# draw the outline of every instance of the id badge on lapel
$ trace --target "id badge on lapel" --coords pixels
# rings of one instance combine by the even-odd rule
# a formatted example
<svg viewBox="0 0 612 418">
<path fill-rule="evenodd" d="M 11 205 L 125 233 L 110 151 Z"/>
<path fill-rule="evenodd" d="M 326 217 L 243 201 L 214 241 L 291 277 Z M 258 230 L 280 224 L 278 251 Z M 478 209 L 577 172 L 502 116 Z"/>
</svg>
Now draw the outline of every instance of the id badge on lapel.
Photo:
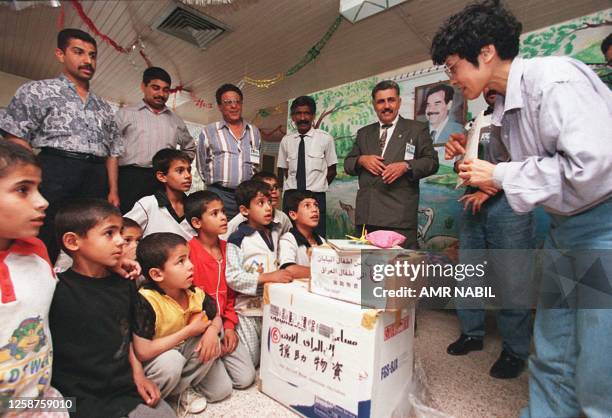
<svg viewBox="0 0 612 418">
<path fill-rule="evenodd" d="M 416 149 L 415 145 L 412 144 L 412 140 L 410 140 L 406 145 L 404 157 L 404 161 L 409 161 L 414 159 Z"/>
<path fill-rule="evenodd" d="M 250 153 L 250 159 L 251 163 L 256 164 L 260 164 L 260 151 L 257 149 L 251 148 Z"/>
</svg>

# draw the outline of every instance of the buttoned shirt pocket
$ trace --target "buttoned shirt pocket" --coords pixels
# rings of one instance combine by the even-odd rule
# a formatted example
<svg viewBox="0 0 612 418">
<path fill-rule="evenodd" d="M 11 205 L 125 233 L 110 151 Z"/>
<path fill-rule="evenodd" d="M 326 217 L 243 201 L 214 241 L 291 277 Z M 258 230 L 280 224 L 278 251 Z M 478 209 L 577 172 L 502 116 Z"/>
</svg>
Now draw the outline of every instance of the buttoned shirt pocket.
<svg viewBox="0 0 612 418">
<path fill-rule="evenodd" d="M 298 156 L 297 152 L 294 154 L 289 154 L 287 158 L 288 166 L 288 172 L 290 176 L 295 176 L 297 172 Z"/>
<path fill-rule="evenodd" d="M 321 151 L 315 150 L 309 150 L 307 153 L 307 159 L 308 163 L 309 171 L 325 171 L 326 167 L 326 163 L 325 156 Z"/>
</svg>

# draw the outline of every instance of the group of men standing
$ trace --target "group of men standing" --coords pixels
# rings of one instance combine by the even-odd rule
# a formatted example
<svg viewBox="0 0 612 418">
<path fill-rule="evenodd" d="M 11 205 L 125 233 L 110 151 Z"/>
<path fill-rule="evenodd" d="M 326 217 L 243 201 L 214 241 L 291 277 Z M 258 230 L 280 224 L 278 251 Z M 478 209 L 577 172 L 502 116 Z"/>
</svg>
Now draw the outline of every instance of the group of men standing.
<svg viewBox="0 0 612 418">
<path fill-rule="evenodd" d="M 485 226 L 498 233 L 494 223 L 486 223 L 503 213 L 510 223 L 526 222 L 524 236 L 529 236 L 531 218 L 522 216 L 541 206 L 551 214 L 552 226 L 544 247 L 562 257 L 566 249 L 574 250 L 572 268 L 544 278 L 548 290 L 559 287 L 560 276 L 577 280 L 590 266 L 584 253 L 611 248 L 612 179 L 608 173 L 612 163 L 611 133 L 612 93 L 587 67 L 571 59 L 555 57 L 526 60 L 517 57 L 521 25 L 507 10 L 493 2 L 471 5 L 447 21 L 433 39 L 432 61 L 445 65 L 452 84 L 461 88 L 466 99 L 475 99 L 488 88 L 498 92 L 489 112 L 505 153 L 457 163 L 458 174 L 475 192 L 465 199 L 474 208 L 486 208 L 491 220 L 470 219 L 474 246 L 490 245 L 482 236 Z M 152 192 L 155 183 L 150 160 L 159 149 L 178 146 L 197 160 L 204 183 L 223 199 L 229 219 L 238 213 L 233 193 L 240 182 L 251 178 L 260 165 L 261 137 L 259 130 L 242 118 L 243 94 L 239 88 L 228 83 L 217 90 L 216 101 L 223 120 L 205 126 L 196 146 L 183 121 L 165 106 L 171 83 L 170 75 L 160 68 L 147 68 L 142 81 L 143 101 L 120 110 L 116 117 L 108 104 L 89 90 L 89 82 L 96 71 L 96 42 L 90 35 L 74 28 L 59 33 L 56 54 L 64 69 L 58 78 L 27 83 L 19 89 L 7 109 L 0 112 L 0 133 L 8 139 L 39 150 L 43 176 L 41 191 L 50 204 L 41 234 L 53 257 L 58 254 L 50 226 L 57 209 L 65 199 L 77 197 L 104 197 L 125 211 L 139 198 Z M 379 121 L 360 129 L 353 148 L 344 161 L 345 173 L 359 177 L 355 221 L 358 230 L 392 230 L 406 236 L 405 247 L 416 247 L 419 180 L 436 172 L 440 163 L 431 137 L 438 138 L 449 125 L 448 112 L 453 96 L 447 88 L 431 91 L 426 100 L 429 125 L 400 117 L 400 86 L 389 80 L 378 83 L 372 91 L 372 103 Z M 576 287 L 570 306 L 554 306 L 542 299 L 535 319 L 535 351 L 530 360 L 530 403 L 523 417 L 564 416 L 609 416 L 612 412 L 612 366 L 608 354 L 612 349 L 612 306 L 590 307 L 584 304 L 589 294 Z M 311 97 L 303 96 L 291 103 L 291 117 L 299 132 L 283 137 L 277 163 L 285 178 L 285 195 L 297 189 L 314 191 L 325 220 L 325 192 L 335 176 L 337 160 L 332 136 L 312 126 L 317 107 Z M 449 354 L 463 354 L 482 347 L 482 314 L 462 316 L 462 337 L 448 348 Z M 519 337 L 519 344 L 504 346 L 511 355 L 499 357 L 505 373 L 508 360 L 513 371 L 520 371 L 527 355 L 528 340 Z M 465 137 L 452 135 L 445 152 L 448 159 L 465 154 Z M 597 261 L 606 278 L 612 276 L 612 258 L 608 254 Z M 524 331 L 525 315 L 520 312 L 520 329 Z M 469 327 L 478 330 L 470 336 Z"/>
</svg>

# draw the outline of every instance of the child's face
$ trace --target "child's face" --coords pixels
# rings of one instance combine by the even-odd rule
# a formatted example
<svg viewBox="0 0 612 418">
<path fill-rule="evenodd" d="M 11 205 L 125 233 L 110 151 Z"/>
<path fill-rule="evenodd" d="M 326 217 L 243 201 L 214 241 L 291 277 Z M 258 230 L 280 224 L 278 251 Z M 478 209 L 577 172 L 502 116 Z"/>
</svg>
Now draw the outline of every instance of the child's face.
<svg viewBox="0 0 612 418">
<path fill-rule="evenodd" d="M 160 268 L 159 283 L 163 289 L 168 289 L 172 290 L 177 289 L 187 289 L 191 287 L 193 282 L 193 266 L 189 258 L 189 249 L 187 245 L 181 244 L 170 251 L 162 269 Z"/>
<path fill-rule="evenodd" d="M 182 192 L 187 192 L 191 187 L 192 181 L 191 170 L 191 166 L 188 162 L 180 160 L 175 160 L 171 162 L 167 175 L 159 172 L 157 174 L 159 180 L 172 190 Z"/>
<path fill-rule="evenodd" d="M 77 254 L 83 260 L 92 264 L 111 268 L 116 266 L 122 256 L 125 242 L 121 235 L 122 219 L 119 215 L 112 215 L 102 220 L 86 233 L 85 237 L 76 235 Z"/>
<path fill-rule="evenodd" d="M 220 200 L 213 200 L 207 204 L 205 210 L 200 217 L 195 220 L 194 224 L 201 233 L 208 236 L 215 236 L 224 234 L 227 232 L 228 226 L 227 216 L 226 216 L 223 202 Z"/>
<path fill-rule="evenodd" d="M 289 216 L 296 224 L 305 226 L 309 228 L 314 228 L 318 225 L 320 217 L 319 207 L 316 200 L 312 198 L 306 198 L 301 201 L 298 206 L 297 211 L 289 211 Z"/>
<path fill-rule="evenodd" d="M 264 180 L 264 182 L 270 186 L 270 196 L 272 203 L 272 207 L 277 207 L 278 204 L 280 199 L 280 191 L 278 183 L 276 179 L 270 178 Z"/>
<path fill-rule="evenodd" d="M 273 219 L 273 210 L 271 198 L 259 192 L 255 198 L 251 199 L 248 209 L 241 205 L 240 209 L 242 214 L 247 217 L 250 225 L 254 227 L 257 227 L 269 225 Z"/>
<path fill-rule="evenodd" d="M 20 164 L 8 169 L 9 173 L 0 179 L 0 249 L 4 250 L 8 248 L 13 239 L 32 237 L 36 236 L 44 222 L 45 210 L 48 206 L 48 202 L 43 198 L 38 189 L 41 182 L 41 171 L 38 167 L 28 164 Z"/>
<path fill-rule="evenodd" d="M 138 227 L 124 227 L 121 232 L 121 236 L 122 236 L 125 242 L 124 249 L 124 256 L 132 260 L 136 260 L 136 251 L 139 241 L 142 239 L 143 233 L 142 229 Z"/>
</svg>

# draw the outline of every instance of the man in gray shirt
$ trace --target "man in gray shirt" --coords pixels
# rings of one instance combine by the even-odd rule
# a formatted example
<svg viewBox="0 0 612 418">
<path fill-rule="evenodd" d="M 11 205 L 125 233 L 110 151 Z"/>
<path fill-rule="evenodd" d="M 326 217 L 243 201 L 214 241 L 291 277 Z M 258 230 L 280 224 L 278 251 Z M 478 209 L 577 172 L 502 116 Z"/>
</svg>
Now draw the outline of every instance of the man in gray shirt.
<svg viewBox="0 0 612 418">
<path fill-rule="evenodd" d="M 609 354 L 612 350 L 612 305 L 610 292 L 612 272 L 612 175 L 612 93 L 585 64 L 567 57 L 517 58 L 522 26 L 512 14 L 495 2 L 470 5 L 447 21 L 434 37 L 431 50 L 434 64 L 445 64 L 452 83 L 460 87 L 467 99 L 475 99 L 486 86 L 499 92 L 492 118 L 493 124 L 501 127 L 501 139 L 509 153 L 510 161 L 494 164 L 477 158 L 459 165 L 460 175 L 470 186 L 502 189 L 512 209 L 518 213 L 529 213 L 539 204 L 551 215 L 551 224 L 545 244 L 542 285 L 534 327 L 535 352 L 530 358 L 529 406 L 522 411 L 521 417 L 611 416 L 612 412 L 612 364 Z M 446 159 L 464 153 L 464 141 L 454 140 L 446 144 Z"/>
<path fill-rule="evenodd" d="M 166 105 L 171 84 L 171 77 L 164 69 L 156 67 L 150 67 L 144 71 L 141 89 L 144 95 L 142 101 L 131 106 L 127 106 L 119 110 L 116 115 L 116 119 L 120 132 L 124 138 L 125 152 L 119 160 L 119 194 L 122 212 L 125 213 L 131 210 L 135 202 L 145 196 L 154 194 L 157 182 L 152 171 L 152 158 L 160 149 L 180 147 L 192 160 L 195 155 L 195 143 L 193 138 L 189 133 L 183 120 L 170 110 Z"/>
</svg>

